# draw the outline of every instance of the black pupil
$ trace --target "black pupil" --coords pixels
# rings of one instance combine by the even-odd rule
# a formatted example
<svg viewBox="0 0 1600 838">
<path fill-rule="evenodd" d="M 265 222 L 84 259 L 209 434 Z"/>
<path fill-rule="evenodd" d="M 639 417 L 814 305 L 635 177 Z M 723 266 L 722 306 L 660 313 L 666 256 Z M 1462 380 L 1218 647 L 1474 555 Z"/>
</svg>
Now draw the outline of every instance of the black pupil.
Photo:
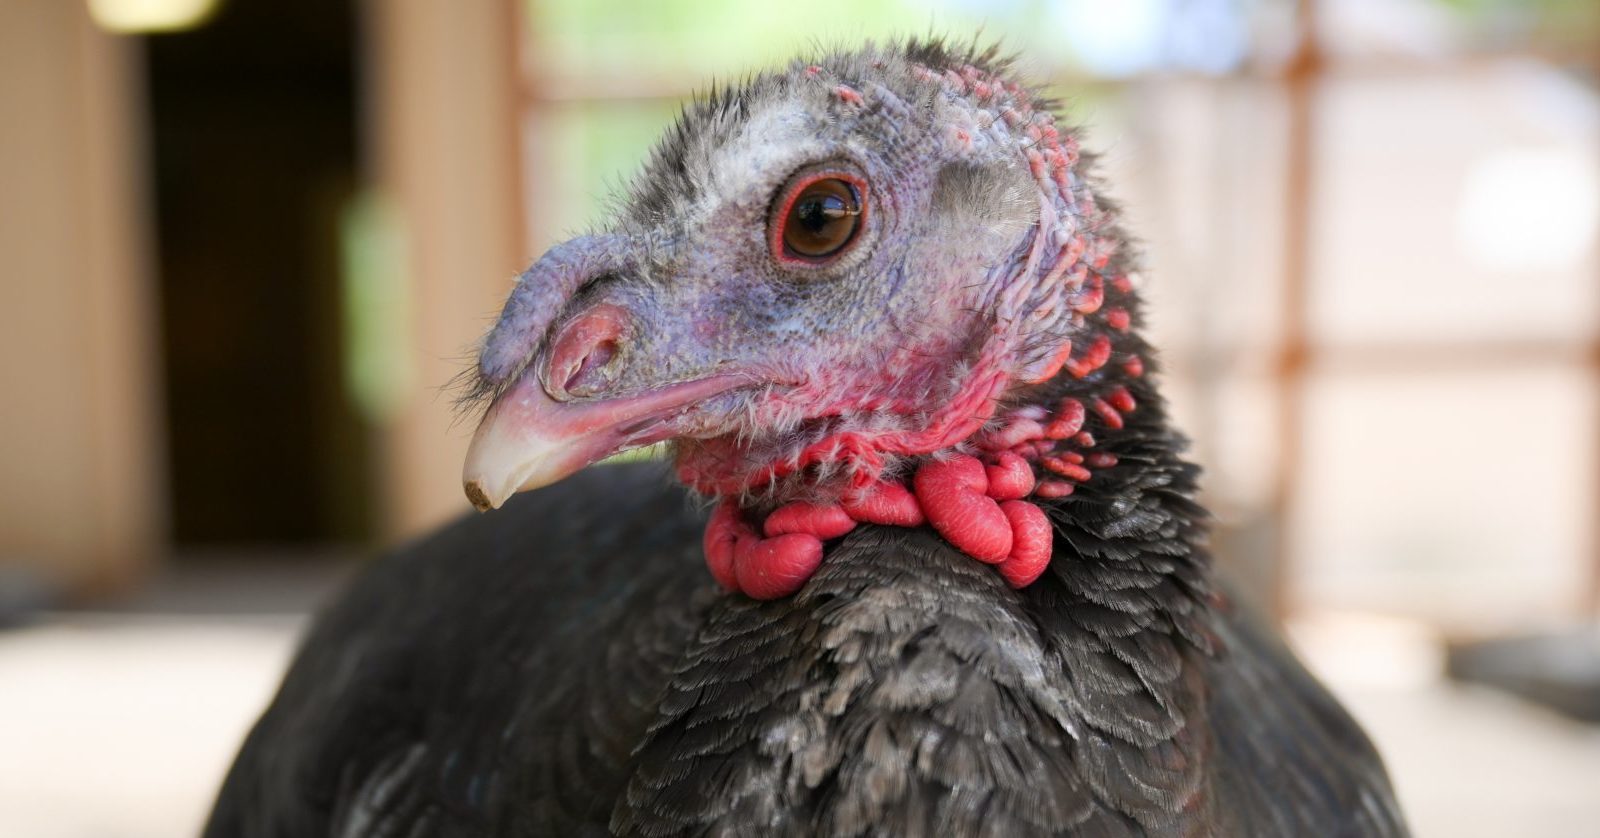
<svg viewBox="0 0 1600 838">
<path fill-rule="evenodd" d="M 830 223 L 844 220 L 844 213 L 847 209 L 845 202 L 835 195 L 812 195 L 803 197 L 797 201 L 796 213 L 798 222 L 811 234 L 821 234 Z"/>
<path fill-rule="evenodd" d="M 785 247 L 795 255 L 811 258 L 819 258 L 833 255 L 850 242 L 860 222 L 860 206 L 854 187 L 847 182 L 836 178 L 826 178 L 808 185 L 791 205 L 783 226 L 782 235 Z"/>
</svg>

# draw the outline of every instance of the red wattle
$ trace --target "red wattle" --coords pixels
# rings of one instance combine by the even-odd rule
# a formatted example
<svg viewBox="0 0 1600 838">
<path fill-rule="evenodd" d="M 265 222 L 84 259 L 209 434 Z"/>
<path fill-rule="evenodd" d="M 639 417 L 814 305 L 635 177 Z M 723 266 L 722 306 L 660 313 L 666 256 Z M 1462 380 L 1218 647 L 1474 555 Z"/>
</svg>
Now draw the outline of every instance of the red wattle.
<svg viewBox="0 0 1600 838">
<path fill-rule="evenodd" d="M 1071 354 L 1072 344 L 1069 339 L 1063 343 L 1038 369 L 1024 379 L 1024 383 L 1031 384 L 1043 382 L 1055 377 L 1066 363 Z M 1057 263 L 1063 265 L 1068 264 L 1064 260 Z"/>
<path fill-rule="evenodd" d="M 998 505 L 1011 529 L 1013 544 L 1011 554 L 997 565 L 997 570 L 1013 588 L 1020 589 L 1036 581 L 1049 564 L 1052 551 L 1052 528 L 1044 511 L 1034 504 L 1020 500 L 1007 500 Z"/>
<path fill-rule="evenodd" d="M 914 476 L 913 483 L 918 502 L 932 527 L 951 544 L 979 561 L 993 564 L 1004 560 L 1012 550 L 1012 528 L 997 503 L 986 495 L 988 480 L 982 463 L 973 456 L 959 456 L 946 460 L 929 462 L 921 467 Z"/>
<path fill-rule="evenodd" d="M 1023 498 L 1033 491 L 1035 483 L 1035 477 L 1033 469 L 1029 463 L 1020 456 L 1010 451 L 1003 451 L 996 455 L 996 463 L 985 467 L 988 485 L 986 494 L 997 502 Z"/>
<path fill-rule="evenodd" d="M 742 513 L 733 499 L 726 499 L 715 508 L 704 532 L 703 547 L 708 567 L 715 580 L 726 590 L 737 591 L 741 588 L 735 570 L 736 545 L 741 538 L 747 539 L 755 536 L 754 530 L 744 521 Z"/>
<path fill-rule="evenodd" d="M 742 538 L 737 541 L 735 564 L 738 588 L 753 599 L 769 600 L 788 596 L 799 590 L 820 565 L 823 552 L 822 541 L 815 536 L 801 533 L 790 533 L 771 538 Z"/>
<path fill-rule="evenodd" d="M 803 533 L 812 535 L 821 540 L 827 540 L 839 537 L 851 531 L 856 525 L 856 521 L 839 505 L 822 505 L 804 502 L 793 502 L 780 507 L 769 515 L 763 524 L 763 532 L 770 538 L 793 533 Z"/>
<path fill-rule="evenodd" d="M 1051 499 L 1064 497 L 1074 493 L 1074 484 L 1058 480 L 1047 479 L 1040 482 L 1034 493 L 1037 497 Z"/>
<path fill-rule="evenodd" d="M 1019 417 L 1012 420 L 1002 429 L 986 436 L 978 441 L 978 446 L 985 450 L 1001 450 L 1010 448 L 1039 439 L 1045 435 L 1044 426 L 1038 421 L 1031 418 Z"/>
<path fill-rule="evenodd" d="M 1124 420 L 1120 412 L 1112 405 L 1104 399 L 1096 398 L 1091 401 L 1091 407 L 1100 417 L 1106 426 L 1112 429 L 1120 429 L 1124 427 Z"/>
<path fill-rule="evenodd" d="M 1086 409 L 1078 399 L 1068 398 L 1062 401 L 1055 416 L 1045 429 L 1044 434 L 1047 438 L 1055 440 L 1067 439 L 1080 431 L 1086 417 Z"/>
<path fill-rule="evenodd" d="M 1105 365 L 1110 358 L 1112 348 L 1110 338 L 1103 334 L 1098 336 L 1092 344 L 1086 348 L 1082 355 L 1067 362 L 1066 367 L 1069 373 L 1076 378 L 1082 378 Z"/>
<path fill-rule="evenodd" d="M 879 482 L 873 485 L 858 496 L 841 500 L 841 507 L 849 516 L 857 521 L 890 526 L 919 527 L 927 521 L 915 496 L 903 484 Z"/>
<path fill-rule="evenodd" d="M 1092 468 L 1106 468 L 1114 466 L 1118 464 L 1119 460 L 1116 455 L 1104 452 L 1090 452 L 1085 459 L 1085 463 Z"/>
<path fill-rule="evenodd" d="M 1044 458 L 1041 462 L 1046 469 L 1056 474 L 1074 481 L 1083 482 L 1091 479 L 1092 473 L 1081 465 L 1064 456 L 1052 456 Z"/>
</svg>

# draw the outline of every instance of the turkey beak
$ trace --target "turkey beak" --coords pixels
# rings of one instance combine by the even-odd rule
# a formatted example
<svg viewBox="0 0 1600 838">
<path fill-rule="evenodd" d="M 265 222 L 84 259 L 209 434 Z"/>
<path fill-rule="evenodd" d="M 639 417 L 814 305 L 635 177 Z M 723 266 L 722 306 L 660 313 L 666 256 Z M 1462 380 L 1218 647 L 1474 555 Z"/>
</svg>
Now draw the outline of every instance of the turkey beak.
<svg viewBox="0 0 1600 838">
<path fill-rule="evenodd" d="M 749 382 L 742 376 L 720 375 L 664 387 L 641 394 L 590 402 L 558 402 L 549 396 L 533 374 L 524 374 L 513 387 L 495 400 L 477 428 L 466 457 L 462 481 L 467 497 L 481 512 L 500 507 L 514 493 L 548 485 L 608 456 L 668 439 L 677 434 L 676 420 L 698 403 Z"/>
<path fill-rule="evenodd" d="M 678 420 L 702 401 L 749 382 L 745 375 L 717 374 L 640 391 L 616 392 L 615 383 L 623 363 L 619 346 L 626 342 L 632 318 L 624 308 L 610 303 L 599 303 L 576 315 L 558 328 L 537 362 L 520 373 L 511 387 L 494 401 L 478 427 L 468 451 L 463 476 L 467 498 L 481 511 L 501 506 L 514 492 L 545 486 L 609 455 L 662 441 L 678 434 Z"/>
<path fill-rule="evenodd" d="M 581 416 L 567 415 L 566 407 L 547 397 L 532 376 L 524 375 L 514 387 L 496 399 L 480 422 L 469 447 L 464 466 L 463 479 L 466 496 L 480 512 L 500 507 L 513 493 L 554 483 L 610 452 Z"/>
</svg>

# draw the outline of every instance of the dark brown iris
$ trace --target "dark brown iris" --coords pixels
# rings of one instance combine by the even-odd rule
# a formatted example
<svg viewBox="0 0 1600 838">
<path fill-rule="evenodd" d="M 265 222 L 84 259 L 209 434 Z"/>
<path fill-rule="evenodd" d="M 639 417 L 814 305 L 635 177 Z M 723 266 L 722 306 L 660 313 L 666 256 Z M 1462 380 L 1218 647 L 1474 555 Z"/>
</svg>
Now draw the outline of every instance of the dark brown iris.
<svg viewBox="0 0 1600 838">
<path fill-rule="evenodd" d="M 854 186 L 842 179 L 829 177 L 816 180 L 805 186 L 791 201 L 783 221 L 782 240 L 786 249 L 794 255 L 808 259 L 824 258 L 839 252 L 853 239 L 860 225 L 861 215 L 860 202 Z"/>
</svg>

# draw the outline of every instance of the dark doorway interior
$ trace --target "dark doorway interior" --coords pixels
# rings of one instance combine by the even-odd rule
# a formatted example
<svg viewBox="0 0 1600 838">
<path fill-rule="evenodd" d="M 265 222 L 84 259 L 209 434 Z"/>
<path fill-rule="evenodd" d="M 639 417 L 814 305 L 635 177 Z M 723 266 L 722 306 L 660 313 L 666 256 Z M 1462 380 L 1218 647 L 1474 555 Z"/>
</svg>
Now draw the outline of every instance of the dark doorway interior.
<svg viewBox="0 0 1600 838">
<path fill-rule="evenodd" d="M 195 31 L 149 38 L 147 48 L 162 303 L 173 538 L 178 546 L 347 542 L 366 538 L 371 527 L 367 434 L 341 388 L 339 317 L 339 218 L 358 181 L 355 5 L 349 0 L 227 0 L 213 20 Z"/>
</svg>

